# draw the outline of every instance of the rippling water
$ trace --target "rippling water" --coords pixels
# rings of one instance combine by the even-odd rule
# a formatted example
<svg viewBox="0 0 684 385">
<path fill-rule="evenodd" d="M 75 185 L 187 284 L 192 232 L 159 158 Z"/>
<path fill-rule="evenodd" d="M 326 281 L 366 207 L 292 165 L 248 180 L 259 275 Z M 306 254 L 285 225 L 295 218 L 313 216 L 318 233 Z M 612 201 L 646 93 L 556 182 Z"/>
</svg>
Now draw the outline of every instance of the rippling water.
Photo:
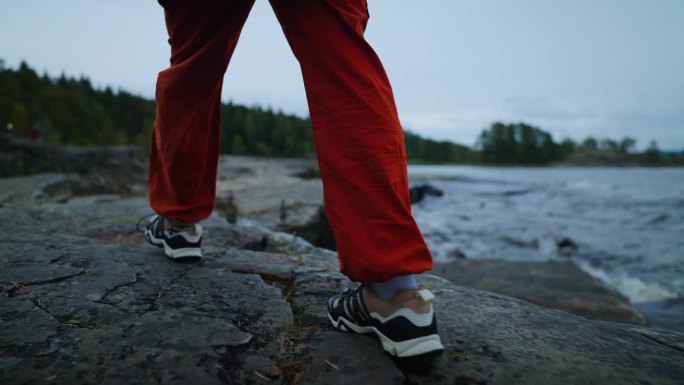
<svg viewBox="0 0 684 385">
<path fill-rule="evenodd" d="M 457 166 L 410 166 L 409 171 L 413 183 L 427 182 L 444 191 L 444 197 L 426 199 L 413 207 L 416 219 L 437 260 L 445 260 L 460 253 L 469 258 L 490 258 L 510 260 L 542 260 L 569 258 L 586 271 L 616 288 L 635 304 L 684 298 L 684 168 L 588 168 L 583 167 L 505 168 Z M 571 240 L 577 247 L 558 248 L 558 243 L 564 239 Z"/>
</svg>

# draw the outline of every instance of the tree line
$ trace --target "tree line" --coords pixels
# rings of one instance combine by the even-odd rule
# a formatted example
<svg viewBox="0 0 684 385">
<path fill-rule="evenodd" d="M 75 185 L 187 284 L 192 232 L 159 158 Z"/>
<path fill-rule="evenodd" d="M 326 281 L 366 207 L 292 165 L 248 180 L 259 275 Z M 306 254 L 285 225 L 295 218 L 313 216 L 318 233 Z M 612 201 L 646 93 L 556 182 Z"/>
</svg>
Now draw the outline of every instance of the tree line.
<svg viewBox="0 0 684 385">
<path fill-rule="evenodd" d="M 662 152 L 655 141 L 651 141 L 644 151 L 636 151 L 636 139 L 626 137 L 618 141 L 607 138 L 598 139 L 590 136 L 579 142 L 567 138 L 557 143 L 549 133 L 525 123 L 506 124 L 497 122 L 480 134 L 475 148 L 480 149 L 480 163 L 506 165 L 504 164 L 541 165 L 555 163 L 586 165 L 623 165 L 636 164 L 659 165 L 677 165 L 684 164 L 684 151 L 678 152 Z"/>
<path fill-rule="evenodd" d="M 98 145 L 148 145 L 153 128 L 156 111 L 154 101 L 133 95 L 123 90 L 113 91 L 109 86 L 102 90 L 94 88 L 86 77 L 74 78 L 63 76 L 52 78 L 46 74 L 40 75 L 23 61 L 16 70 L 6 67 L 0 60 L 0 128 L 11 131 L 18 135 L 27 136 L 53 144 Z M 258 107 L 247 107 L 228 103 L 221 106 L 222 118 L 221 152 L 225 153 L 282 156 L 310 156 L 314 151 L 310 120 Z"/>
<path fill-rule="evenodd" d="M 7 68 L 0 59 L 0 129 L 53 144 L 100 145 L 148 145 L 155 118 L 155 101 L 120 90 L 115 91 L 108 87 L 97 90 L 86 77 L 73 78 L 64 75 L 54 78 L 38 73 L 23 61 L 17 69 Z M 557 144 L 548 132 L 524 123 L 495 123 L 482 132 L 474 148 L 451 142 L 427 139 L 408 131 L 404 132 L 408 161 L 418 163 L 515 164 L 545 164 L 562 162 L 585 164 L 627 163 L 631 162 L 658 164 L 684 163 L 683 154 L 663 154 L 653 141 L 643 153 L 634 152 L 635 142 L 631 137 L 619 140 L 588 138 L 578 144 L 568 138 Z M 313 157 L 315 149 L 310 120 L 267 108 L 249 107 L 226 102 L 221 106 L 222 118 L 221 153 L 270 156 Z"/>
</svg>

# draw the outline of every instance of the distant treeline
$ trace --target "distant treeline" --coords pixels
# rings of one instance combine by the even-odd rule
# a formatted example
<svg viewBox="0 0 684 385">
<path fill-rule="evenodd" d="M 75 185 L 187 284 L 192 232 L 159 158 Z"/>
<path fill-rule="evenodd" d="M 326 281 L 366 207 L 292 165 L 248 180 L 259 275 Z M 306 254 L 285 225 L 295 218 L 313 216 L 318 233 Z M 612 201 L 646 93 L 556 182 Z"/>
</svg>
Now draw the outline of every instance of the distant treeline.
<svg viewBox="0 0 684 385">
<path fill-rule="evenodd" d="M 104 145 L 115 144 L 141 144 L 148 140 L 155 113 L 155 102 L 122 91 L 114 92 L 108 87 L 104 90 L 95 90 L 87 78 L 74 79 L 61 76 L 55 79 L 49 77 L 45 74 L 40 76 L 23 61 L 17 70 L 7 69 L 0 61 L 0 123 L 3 129 L 9 129 L 20 135 L 24 135 L 55 144 Z"/>
<path fill-rule="evenodd" d="M 109 86 L 103 90 L 95 89 L 87 78 L 70 78 L 63 75 L 57 78 L 51 78 L 45 74 L 41 76 L 24 62 L 15 70 L 5 67 L 0 60 L 0 128 L 12 130 L 16 134 L 32 137 L 53 144 L 97 145 L 121 145 L 125 144 L 148 145 L 155 118 L 155 102 L 120 90 L 114 92 Z M 222 105 L 222 127 L 221 152 L 226 153 L 301 157 L 313 155 L 313 140 L 309 120 L 257 107 L 250 108 L 229 103 Z"/>
<path fill-rule="evenodd" d="M 154 123 L 155 102 L 121 90 L 113 91 L 109 86 L 102 90 L 94 88 L 86 77 L 72 78 L 63 75 L 57 78 L 39 74 L 22 61 L 18 69 L 5 68 L 4 61 L 0 61 L 0 129 L 53 144 L 102 145 L 117 145 L 130 144 L 147 146 Z M 550 134 L 538 128 L 522 123 L 511 124 L 495 123 L 482 132 L 474 148 L 451 142 L 426 139 L 408 131 L 404 134 L 409 161 L 427 163 L 506 164 L 539 164 L 562 163 L 585 164 L 684 164 L 684 153 L 665 154 L 658 150 L 656 143 L 652 142 L 646 151 L 639 153 L 634 151 L 635 141 L 627 137 L 618 142 L 608 139 L 588 138 L 577 144 L 568 138 L 557 144 Z M 257 107 L 246 107 L 229 103 L 222 105 L 222 130 L 221 153 L 300 157 L 314 156 L 314 143 L 309 119 Z"/>
<path fill-rule="evenodd" d="M 605 138 L 599 139 L 588 137 L 579 143 L 566 138 L 557 144 L 549 133 L 524 123 L 507 124 L 499 123 L 494 123 L 490 128 L 482 132 L 475 147 L 480 151 L 480 162 L 486 164 L 497 164 L 501 165 L 512 164 L 530 165 L 537 164 L 541 165 L 554 163 L 559 164 L 594 165 L 679 165 L 684 164 L 684 151 L 665 153 L 660 151 L 656 142 L 652 141 L 642 153 L 635 150 L 636 140 L 627 136 L 619 141 Z"/>
</svg>

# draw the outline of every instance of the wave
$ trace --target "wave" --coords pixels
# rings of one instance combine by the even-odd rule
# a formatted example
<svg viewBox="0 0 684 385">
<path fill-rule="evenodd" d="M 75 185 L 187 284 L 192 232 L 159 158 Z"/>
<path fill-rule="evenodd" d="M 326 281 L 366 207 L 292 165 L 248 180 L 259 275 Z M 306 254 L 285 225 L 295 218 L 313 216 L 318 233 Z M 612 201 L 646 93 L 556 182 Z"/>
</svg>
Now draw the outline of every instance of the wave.
<svg viewBox="0 0 684 385">
<path fill-rule="evenodd" d="M 576 261 L 579 267 L 587 273 L 614 288 L 629 299 L 631 303 L 640 303 L 665 300 L 679 297 L 678 294 L 657 283 L 647 282 L 622 272 L 616 274 L 612 274 L 592 266 L 588 261 Z"/>
</svg>

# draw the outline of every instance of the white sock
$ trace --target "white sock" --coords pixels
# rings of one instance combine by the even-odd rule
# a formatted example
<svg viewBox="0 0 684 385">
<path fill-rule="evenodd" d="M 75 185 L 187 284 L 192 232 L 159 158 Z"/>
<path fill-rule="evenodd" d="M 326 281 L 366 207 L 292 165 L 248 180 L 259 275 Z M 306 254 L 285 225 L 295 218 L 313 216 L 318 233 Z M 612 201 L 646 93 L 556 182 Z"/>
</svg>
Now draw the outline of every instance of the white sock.
<svg viewBox="0 0 684 385">
<path fill-rule="evenodd" d="M 376 283 L 369 283 L 375 292 L 382 300 L 387 301 L 391 300 L 397 292 L 402 290 L 417 289 L 418 285 L 414 274 L 410 274 L 408 275 L 403 275 L 395 277 L 386 282 Z"/>
</svg>

